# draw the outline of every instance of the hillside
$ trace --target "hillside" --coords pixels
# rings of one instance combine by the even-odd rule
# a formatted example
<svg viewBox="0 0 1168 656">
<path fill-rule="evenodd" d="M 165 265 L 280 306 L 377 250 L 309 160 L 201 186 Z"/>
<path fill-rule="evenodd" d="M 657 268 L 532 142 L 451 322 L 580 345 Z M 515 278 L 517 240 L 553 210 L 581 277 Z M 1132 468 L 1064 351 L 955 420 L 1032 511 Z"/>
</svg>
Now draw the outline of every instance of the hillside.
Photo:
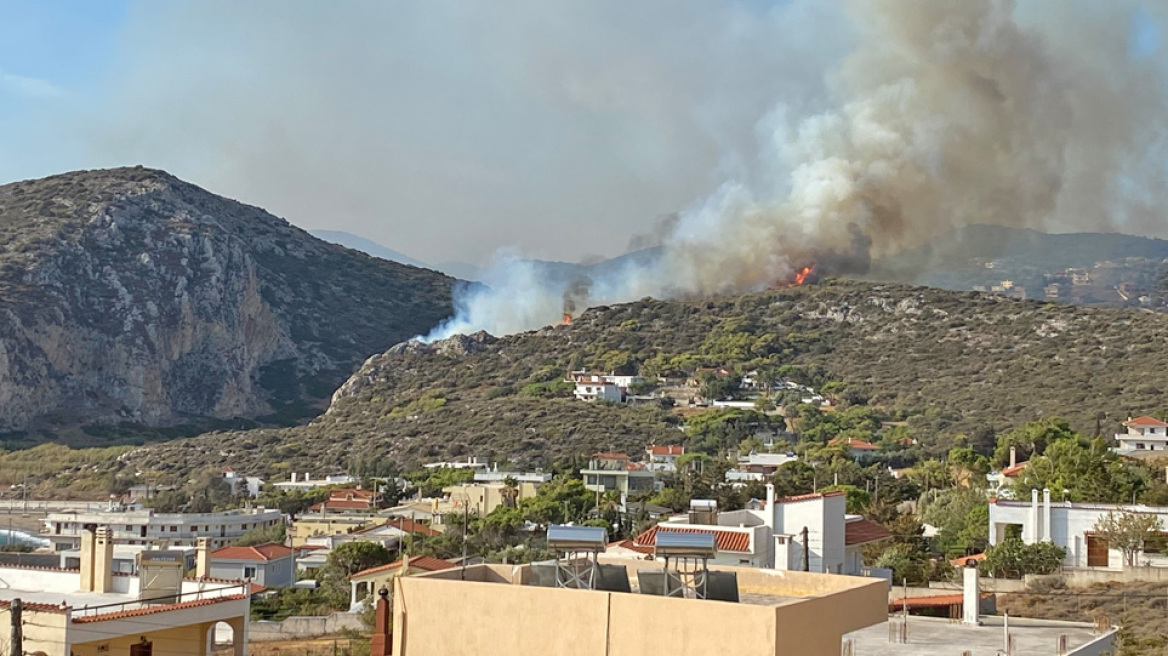
<svg viewBox="0 0 1168 656">
<path fill-rule="evenodd" d="M 1164 407 L 1163 373 L 1168 367 L 1168 317 L 1148 312 L 1097 309 L 895 285 L 829 281 L 823 284 L 773 290 L 753 295 L 684 302 L 643 301 L 589 310 L 571 324 L 497 339 L 487 335 L 459 336 L 433 345 L 401 344 L 369 360 L 336 394 L 329 412 L 309 425 L 286 430 L 219 433 L 141 450 L 130 459 L 137 468 L 183 470 L 202 462 L 273 473 L 292 467 L 342 467 L 356 456 L 384 457 L 402 466 L 452 455 L 479 455 L 533 465 L 608 447 L 635 451 L 651 440 L 681 441 L 677 416 L 657 406 L 629 407 L 585 404 L 569 398 L 544 399 L 569 367 L 655 371 L 718 364 L 746 367 L 763 361 L 796 366 L 802 377 L 816 383 L 839 381 L 851 402 L 877 405 L 909 419 L 909 429 L 925 448 L 942 455 L 961 434 L 1013 428 L 1040 416 L 1059 414 L 1087 434 L 1110 431 L 1131 412 L 1144 413 Z"/>
<path fill-rule="evenodd" d="M 373 257 L 421 268 L 434 268 L 423 262 L 373 241 L 351 233 L 342 231 L 318 229 L 308 231 L 312 236 L 330 243 L 337 244 L 353 250 L 359 251 Z"/>
<path fill-rule="evenodd" d="M 136 433 L 172 435 L 239 418 L 286 424 L 319 411 L 328 395 L 369 355 L 426 330 L 450 314 L 452 279 L 437 273 L 376 259 L 324 242 L 262 210 L 218 196 L 159 171 L 139 167 L 78 172 L 0 186 L 0 434 L 11 443 L 60 438 L 78 444 Z"/>
</svg>

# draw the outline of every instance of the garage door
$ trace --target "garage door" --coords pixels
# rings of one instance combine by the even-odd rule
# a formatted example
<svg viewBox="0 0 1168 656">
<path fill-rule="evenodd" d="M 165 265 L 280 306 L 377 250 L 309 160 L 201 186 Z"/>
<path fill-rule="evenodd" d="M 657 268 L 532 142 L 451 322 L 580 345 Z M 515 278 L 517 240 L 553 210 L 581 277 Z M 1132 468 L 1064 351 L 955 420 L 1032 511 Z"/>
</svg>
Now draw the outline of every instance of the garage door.
<svg viewBox="0 0 1168 656">
<path fill-rule="evenodd" d="M 1108 552 L 1108 542 L 1104 539 L 1096 536 L 1086 535 L 1087 555 L 1087 566 L 1092 567 L 1107 567 L 1109 563 Z"/>
</svg>

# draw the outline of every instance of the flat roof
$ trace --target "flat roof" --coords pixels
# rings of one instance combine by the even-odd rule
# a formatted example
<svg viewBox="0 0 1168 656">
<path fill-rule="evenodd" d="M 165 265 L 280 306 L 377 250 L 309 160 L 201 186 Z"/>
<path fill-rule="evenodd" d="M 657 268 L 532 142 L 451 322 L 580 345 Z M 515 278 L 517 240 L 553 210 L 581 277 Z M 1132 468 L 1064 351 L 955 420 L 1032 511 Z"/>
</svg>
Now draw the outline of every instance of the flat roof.
<svg viewBox="0 0 1168 656">
<path fill-rule="evenodd" d="M 997 656 L 1003 645 L 1003 618 L 999 616 L 982 616 L 982 626 L 970 626 L 944 618 L 914 616 L 908 618 L 908 642 L 904 644 L 890 642 L 890 622 L 884 622 L 844 635 L 845 640 L 853 640 L 854 653 L 866 656 L 935 656 L 939 653 L 961 653 L 968 650 L 974 656 Z M 1010 617 L 1009 624 L 1015 643 L 1015 654 L 1053 654 L 1060 635 L 1067 635 L 1068 651 L 1081 647 L 1100 637 L 1094 634 L 1092 624 Z M 889 618 L 899 621 L 899 614 Z"/>
</svg>

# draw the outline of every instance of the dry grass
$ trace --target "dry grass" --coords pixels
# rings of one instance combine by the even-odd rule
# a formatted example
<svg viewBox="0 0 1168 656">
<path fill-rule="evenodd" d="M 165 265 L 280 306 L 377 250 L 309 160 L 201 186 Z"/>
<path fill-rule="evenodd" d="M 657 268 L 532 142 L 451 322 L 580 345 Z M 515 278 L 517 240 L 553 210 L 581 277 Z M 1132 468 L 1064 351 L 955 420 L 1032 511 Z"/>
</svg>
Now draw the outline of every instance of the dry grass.
<svg viewBox="0 0 1168 656">
<path fill-rule="evenodd" d="M 1120 634 L 1122 647 L 1118 652 L 1123 656 L 1158 656 L 1168 654 L 1168 585 L 1160 583 L 1138 582 L 1134 583 L 1100 583 L 1087 588 L 1055 589 L 1043 592 L 998 594 L 998 610 L 1017 616 L 1060 620 L 1094 622 L 1104 618 L 1113 625 L 1122 627 Z"/>
</svg>

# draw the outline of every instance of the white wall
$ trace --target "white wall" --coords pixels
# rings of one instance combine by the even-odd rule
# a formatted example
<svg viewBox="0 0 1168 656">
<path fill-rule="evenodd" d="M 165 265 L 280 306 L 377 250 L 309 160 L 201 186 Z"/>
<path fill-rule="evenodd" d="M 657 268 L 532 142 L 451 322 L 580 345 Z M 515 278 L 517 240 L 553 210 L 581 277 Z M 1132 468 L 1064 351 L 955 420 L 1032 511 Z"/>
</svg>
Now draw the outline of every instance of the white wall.
<svg viewBox="0 0 1168 656">
<path fill-rule="evenodd" d="M 807 526 L 808 534 L 810 572 L 843 572 L 845 553 L 844 542 L 846 498 L 843 494 L 775 504 L 775 533 L 795 536 L 793 540 L 801 545 L 803 528 Z M 798 570 L 801 566 L 801 548 L 796 548 L 791 551 L 797 555 L 793 568 Z"/>
<path fill-rule="evenodd" d="M 1086 534 L 1093 531 L 1095 524 L 1109 512 L 1131 512 L 1157 515 L 1168 527 L 1168 507 L 1128 506 L 1113 504 L 1069 504 L 1052 501 L 1050 508 L 1050 541 L 1068 551 L 1063 564 L 1069 567 L 1087 567 Z M 1000 501 L 989 506 L 990 545 L 999 543 L 1004 535 L 1003 527 L 1008 524 L 1021 524 L 1023 541 L 1030 544 L 1044 537 L 1041 530 L 1044 508 L 1040 499 L 1037 513 L 1032 513 L 1030 503 Z M 1111 549 L 1109 553 L 1108 567 L 1118 569 L 1123 567 L 1122 551 Z M 1033 526 L 1036 519 L 1038 526 Z"/>
</svg>

